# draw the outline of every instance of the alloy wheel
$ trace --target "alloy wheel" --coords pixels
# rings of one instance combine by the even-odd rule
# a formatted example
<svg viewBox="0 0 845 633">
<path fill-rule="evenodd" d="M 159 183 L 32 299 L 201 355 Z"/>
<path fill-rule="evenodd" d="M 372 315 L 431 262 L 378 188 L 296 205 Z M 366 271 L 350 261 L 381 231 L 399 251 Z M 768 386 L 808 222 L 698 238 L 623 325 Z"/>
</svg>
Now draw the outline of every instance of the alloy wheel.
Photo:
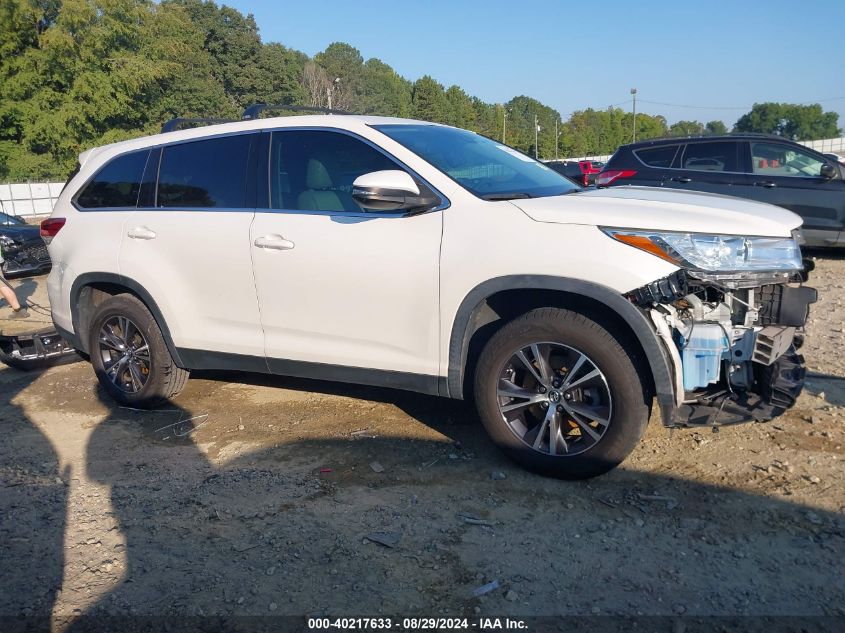
<svg viewBox="0 0 845 633">
<path fill-rule="evenodd" d="M 612 412 L 612 399 L 605 375 L 587 355 L 567 345 L 551 342 L 537 342 L 519 349 L 507 360 L 499 373 L 497 391 L 498 406 L 503 419 L 512 433 L 531 449 L 552 456 L 570 456 L 582 453 L 598 443 L 609 428 Z"/>
<path fill-rule="evenodd" d="M 100 355 L 102 359 L 105 375 L 115 386 L 127 393 L 137 393 L 143 388 L 149 378 L 151 365 L 149 345 L 136 324 L 125 316 L 114 316 L 106 320 L 101 327 L 98 338 Z"/>
</svg>

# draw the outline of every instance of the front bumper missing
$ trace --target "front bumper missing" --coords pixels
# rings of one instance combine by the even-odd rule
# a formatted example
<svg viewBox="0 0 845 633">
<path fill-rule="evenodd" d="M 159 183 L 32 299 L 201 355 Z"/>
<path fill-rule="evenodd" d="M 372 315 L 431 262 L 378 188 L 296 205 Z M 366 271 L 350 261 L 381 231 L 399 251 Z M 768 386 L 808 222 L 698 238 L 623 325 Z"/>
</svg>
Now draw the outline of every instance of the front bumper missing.
<svg viewBox="0 0 845 633">
<path fill-rule="evenodd" d="M 714 426 L 772 419 L 782 414 L 795 403 L 803 388 L 806 372 L 804 358 L 797 351 L 803 340 L 802 328 L 808 316 L 809 305 L 817 300 L 816 289 L 778 284 L 763 285 L 755 289 L 759 311 L 750 335 L 745 340 L 754 342 L 741 351 L 736 342 L 729 343 L 722 365 L 722 378 L 703 388 L 697 387 L 692 392 L 684 389 L 684 368 L 681 355 L 684 349 L 672 327 L 661 317 L 660 306 L 681 305 L 694 280 L 688 279 L 685 271 L 679 271 L 671 276 L 651 283 L 628 294 L 628 299 L 649 315 L 667 363 L 673 370 L 674 394 L 657 394 L 663 424 L 668 427 Z M 747 371 L 751 378 L 745 382 L 745 388 L 737 388 L 731 375 L 738 357 L 747 362 Z M 738 332 L 751 329 L 740 322 L 733 325 Z"/>
</svg>

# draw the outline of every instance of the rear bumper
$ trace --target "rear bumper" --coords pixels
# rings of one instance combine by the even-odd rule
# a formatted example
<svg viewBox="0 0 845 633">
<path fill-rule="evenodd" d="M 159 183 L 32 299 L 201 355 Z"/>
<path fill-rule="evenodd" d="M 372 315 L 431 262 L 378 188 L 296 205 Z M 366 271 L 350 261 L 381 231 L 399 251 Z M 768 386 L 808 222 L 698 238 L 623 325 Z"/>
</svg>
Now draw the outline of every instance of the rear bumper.
<svg viewBox="0 0 845 633">
<path fill-rule="evenodd" d="M 51 268 L 51 260 L 44 244 L 31 246 L 29 244 L 22 248 L 9 252 L 4 252 L 5 261 L 2 265 L 3 272 L 5 276 L 13 276 L 39 274 L 48 272 Z"/>
</svg>

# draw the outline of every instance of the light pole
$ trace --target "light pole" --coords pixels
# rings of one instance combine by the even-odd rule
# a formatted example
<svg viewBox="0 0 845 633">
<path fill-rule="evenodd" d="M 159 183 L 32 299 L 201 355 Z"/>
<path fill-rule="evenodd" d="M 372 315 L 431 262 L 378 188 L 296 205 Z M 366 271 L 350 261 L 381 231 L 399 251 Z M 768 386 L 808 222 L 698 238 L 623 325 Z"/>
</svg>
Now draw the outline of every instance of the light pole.
<svg viewBox="0 0 845 633">
<path fill-rule="evenodd" d="M 334 80 L 327 88 L 328 109 L 331 110 L 332 108 L 332 99 L 333 91 L 336 86 L 340 81 L 340 77 L 336 77 Z"/>
<path fill-rule="evenodd" d="M 538 122 L 538 117 L 535 113 L 534 119 L 535 135 L 535 143 L 534 147 L 535 151 L 535 159 L 538 159 L 538 133 L 540 129 Z"/>
<path fill-rule="evenodd" d="M 633 103 L 633 115 L 632 134 L 633 142 L 636 142 L 636 102 L 637 88 L 630 88 L 630 94 L 632 95 Z"/>
<path fill-rule="evenodd" d="M 555 161 L 559 160 L 558 159 L 559 138 L 558 127 L 558 119 L 556 116 L 555 121 Z"/>
<path fill-rule="evenodd" d="M 503 106 L 503 123 L 502 142 L 505 146 L 506 144 L 506 125 L 508 113 L 508 109 L 507 108 Z"/>
</svg>

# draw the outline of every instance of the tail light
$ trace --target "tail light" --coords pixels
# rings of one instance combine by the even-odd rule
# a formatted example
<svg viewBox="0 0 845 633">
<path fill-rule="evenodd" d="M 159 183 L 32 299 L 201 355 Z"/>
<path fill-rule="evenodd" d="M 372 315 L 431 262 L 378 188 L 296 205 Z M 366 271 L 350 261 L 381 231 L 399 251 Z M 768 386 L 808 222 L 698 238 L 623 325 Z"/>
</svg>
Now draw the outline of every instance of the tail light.
<svg viewBox="0 0 845 633">
<path fill-rule="evenodd" d="M 600 187 L 603 186 L 608 186 L 616 181 L 616 180 L 630 178 L 636 175 L 636 170 L 607 170 L 598 174 L 596 178 L 596 185 Z"/>
<path fill-rule="evenodd" d="M 584 173 L 582 176 L 582 184 L 585 188 L 589 186 L 589 179 L 588 174 Z"/>
<path fill-rule="evenodd" d="M 65 218 L 49 218 L 42 221 L 40 225 L 40 236 L 49 244 L 50 242 L 58 233 L 65 224 L 66 220 Z"/>
</svg>

